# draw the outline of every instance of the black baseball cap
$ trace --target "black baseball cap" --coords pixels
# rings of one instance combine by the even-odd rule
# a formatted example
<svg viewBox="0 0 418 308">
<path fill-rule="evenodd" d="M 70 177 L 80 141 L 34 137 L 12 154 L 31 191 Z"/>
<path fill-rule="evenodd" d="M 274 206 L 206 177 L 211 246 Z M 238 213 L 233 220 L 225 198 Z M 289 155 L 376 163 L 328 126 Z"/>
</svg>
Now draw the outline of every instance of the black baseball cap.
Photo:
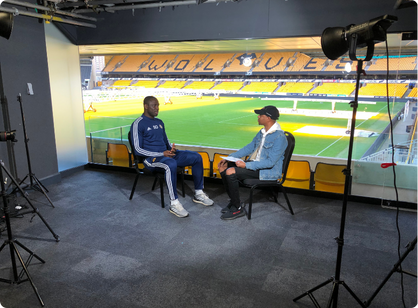
<svg viewBox="0 0 418 308">
<path fill-rule="evenodd" d="M 272 120 L 276 120 L 279 118 L 279 114 L 280 115 L 278 110 L 277 107 L 269 105 L 270 106 L 266 106 L 263 108 L 258 110 L 254 110 L 255 113 L 261 115 L 266 115 L 272 119 Z"/>
</svg>

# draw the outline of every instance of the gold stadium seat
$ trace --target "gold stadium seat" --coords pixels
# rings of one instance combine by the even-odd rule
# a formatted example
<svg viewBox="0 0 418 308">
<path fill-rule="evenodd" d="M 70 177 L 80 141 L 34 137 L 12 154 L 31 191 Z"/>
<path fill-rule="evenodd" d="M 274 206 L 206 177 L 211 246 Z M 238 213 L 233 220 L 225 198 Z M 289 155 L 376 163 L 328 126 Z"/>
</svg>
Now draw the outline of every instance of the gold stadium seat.
<svg viewBox="0 0 418 308">
<path fill-rule="evenodd" d="M 321 191 L 337 193 L 344 193 L 345 180 L 345 176 L 343 171 L 347 167 L 344 165 L 330 164 L 318 162 L 314 174 L 314 190 Z"/>
<path fill-rule="evenodd" d="M 212 171 L 213 169 L 213 177 L 220 178 L 221 178 L 221 176 L 218 169 L 218 165 L 221 160 L 222 160 L 222 156 L 228 156 L 228 154 L 214 153 L 212 165 L 213 166 Z"/>
<path fill-rule="evenodd" d="M 204 177 L 211 177 L 212 171 L 211 173 L 212 168 L 210 158 L 208 153 L 203 151 L 200 151 L 198 152 L 202 157 L 204 172 Z"/>
<path fill-rule="evenodd" d="M 107 144 L 106 155 L 106 164 L 110 164 L 115 166 L 132 167 L 132 155 L 128 148 L 125 144 L 121 144 L 109 143 Z"/>
<path fill-rule="evenodd" d="M 310 167 L 310 163 L 307 161 L 290 161 L 289 166 L 287 171 L 286 180 L 283 184 L 283 186 L 287 187 L 307 189 L 311 189 L 311 175 L 312 173 Z"/>
<path fill-rule="evenodd" d="M 199 153 L 201 155 L 203 164 L 203 176 L 206 177 L 211 177 L 211 170 L 212 168 L 210 158 L 208 153 L 203 151 L 199 151 L 196 153 Z M 191 166 L 187 166 L 186 168 L 185 166 L 185 173 L 191 175 L 192 173 L 192 168 Z"/>
</svg>

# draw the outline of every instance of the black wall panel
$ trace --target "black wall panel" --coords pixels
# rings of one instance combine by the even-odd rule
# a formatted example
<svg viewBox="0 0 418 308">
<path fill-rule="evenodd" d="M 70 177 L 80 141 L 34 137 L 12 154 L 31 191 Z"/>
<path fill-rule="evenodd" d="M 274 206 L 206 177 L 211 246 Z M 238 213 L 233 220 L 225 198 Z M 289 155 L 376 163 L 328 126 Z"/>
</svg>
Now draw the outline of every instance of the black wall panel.
<svg viewBox="0 0 418 308">
<path fill-rule="evenodd" d="M 14 146 L 18 175 L 22 179 L 28 172 L 28 168 L 24 140 L 21 111 L 17 96 L 21 93 L 27 133 L 29 139 L 28 146 L 31 160 L 32 170 L 39 179 L 53 175 L 58 172 L 57 159 L 54 131 L 47 58 L 44 29 L 44 25 L 34 18 L 19 16 L 14 18 L 13 30 L 9 40 L 0 37 L 0 60 L 2 72 L 4 91 L 8 102 L 11 128 L 17 130 L 17 141 Z M 0 159 L 6 162 L 6 165 L 9 169 L 6 142 L 0 142 Z M 27 83 L 32 83 L 34 95 L 27 95 Z M 4 131 L 3 115 L 0 114 L 0 131 Z"/>
</svg>

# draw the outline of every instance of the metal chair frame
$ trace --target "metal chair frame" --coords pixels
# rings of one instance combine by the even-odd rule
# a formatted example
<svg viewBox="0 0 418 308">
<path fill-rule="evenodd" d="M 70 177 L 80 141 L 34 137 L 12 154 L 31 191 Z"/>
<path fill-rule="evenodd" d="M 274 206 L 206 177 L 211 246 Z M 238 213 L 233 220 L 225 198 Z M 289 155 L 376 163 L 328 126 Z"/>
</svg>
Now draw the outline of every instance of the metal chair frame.
<svg viewBox="0 0 418 308">
<path fill-rule="evenodd" d="M 163 172 L 156 171 L 152 172 L 144 167 L 143 169 L 139 168 L 139 164 L 143 164 L 145 157 L 135 155 L 133 150 L 132 151 L 134 158 L 134 166 L 137 174 L 136 175 L 134 182 L 129 199 L 132 200 L 140 175 L 144 175 L 149 174 L 155 177 L 152 188 L 153 191 L 158 181 L 160 187 L 160 191 L 161 207 L 163 208 L 165 207 L 164 196 L 164 188 L 165 176 Z M 177 174 L 179 174 L 181 179 L 182 191 L 182 196 L 185 197 L 184 176 L 184 168 L 178 166 L 177 170 Z M 129 131 L 128 135 L 129 143 L 132 150 L 133 146 Z"/>
<path fill-rule="evenodd" d="M 287 170 L 290 162 L 295 145 L 295 139 L 293 135 L 289 132 L 285 132 L 288 143 L 284 156 L 282 172 L 282 176 L 280 179 L 273 181 L 268 181 L 256 179 L 247 179 L 242 182 L 243 186 L 250 188 L 249 204 L 247 212 L 247 219 L 250 220 L 252 212 L 253 196 L 254 190 L 258 188 L 268 187 L 272 190 L 275 202 L 278 203 L 277 197 L 278 193 L 275 193 L 273 189 L 276 188 L 280 188 L 284 196 L 289 210 L 292 215 L 294 215 L 294 213 L 286 192 L 285 188 L 282 184 L 285 182 Z"/>
</svg>

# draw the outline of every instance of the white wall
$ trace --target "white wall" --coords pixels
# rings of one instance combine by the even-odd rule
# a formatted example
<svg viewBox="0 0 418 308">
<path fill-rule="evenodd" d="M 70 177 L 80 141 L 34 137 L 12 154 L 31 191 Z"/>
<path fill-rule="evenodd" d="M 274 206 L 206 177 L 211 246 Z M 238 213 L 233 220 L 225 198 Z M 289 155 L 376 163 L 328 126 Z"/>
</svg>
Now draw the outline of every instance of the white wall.
<svg viewBox="0 0 418 308">
<path fill-rule="evenodd" d="M 70 43 L 62 33 L 52 24 L 45 24 L 45 32 L 50 83 L 54 125 L 56 141 L 58 162 L 58 168 L 60 172 L 69 169 L 83 165 L 88 162 L 87 148 L 84 127 L 84 111 L 82 99 L 80 68 L 79 54 L 77 46 Z"/>
</svg>

